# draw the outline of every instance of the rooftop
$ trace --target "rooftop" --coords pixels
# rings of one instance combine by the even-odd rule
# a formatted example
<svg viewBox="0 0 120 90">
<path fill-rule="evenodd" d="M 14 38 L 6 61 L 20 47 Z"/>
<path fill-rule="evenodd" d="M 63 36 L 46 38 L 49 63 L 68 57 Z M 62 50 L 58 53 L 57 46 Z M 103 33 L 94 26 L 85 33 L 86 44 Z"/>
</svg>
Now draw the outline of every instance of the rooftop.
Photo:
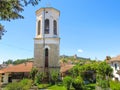
<svg viewBox="0 0 120 90">
<path fill-rule="evenodd" d="M 30 72 L 32 68 L 33 64 L 33 62 L 28 62 L 20 64 L 16 65 L 12 65 L 14 66 L 10 65 L 9 67 L 4 68 L 0 70 L 0 74 L 1 73 L 5 72 L 3 73 L 15 72 Z"/>
<path fill-rule="evenodd" d="M 117 56 L 110 59 L 110 62 L 119 61 L 120 63 L 120 55 Z"/>
<path fill-rule="evenodd" d="M 0 68 L 0 73 L 5 73 L 18 72 L 30 72 L 33 66 L 33 62 L 27 62 L 25 63 L 24 63 L 16 65 L 9 65 L 8 67 L 1 69 Z M 62 73 L 63 73 L 71 69 L 74 65 L 72 64 L 61 64 L 60 71 Z"/>
</svg>

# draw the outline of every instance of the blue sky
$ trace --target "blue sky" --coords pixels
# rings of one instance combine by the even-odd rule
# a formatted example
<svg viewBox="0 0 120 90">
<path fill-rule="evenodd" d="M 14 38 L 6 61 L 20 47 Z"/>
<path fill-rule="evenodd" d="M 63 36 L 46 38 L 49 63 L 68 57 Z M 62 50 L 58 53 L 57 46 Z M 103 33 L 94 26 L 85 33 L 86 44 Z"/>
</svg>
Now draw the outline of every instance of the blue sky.
<svg viewBox="0 0 120 90">
<path fill-rule="evenodd" d="M 34 7 L 30 6 L 25 7 L 25 11 L 21 14 L 24 15 L 25 19 L 13 20 L 10 22 L 3 21 L 1 22 L 5 27 L 7 31 L 0 42 L 0 63 L 9 59 L 14 59 L 12 60 L 24 58 L 29 58 L 33 57 L 34 51 L 34 42 L 33 38 L 35 37 L 35 27 L 36 23 L 35 11 L 42 7 L 45 7 L 47 3 L 50 3 L 52 7 L 56 8 L 61 11 L 60 18 L 60 36 L 61 40 L 60 45 L 60 54 L 63 55 L 63 54 L 68 55 L 72 55 L 76 54 L 81 57 L 85 57 L 93 59 L 98 58 L 96 59 L 104 60 L 107 55 L 114 56 L 119 55 L 120 53 L 120 4 L 120 0 L 68 0 L 42 0 L 39 5 Z"/>
</svg>

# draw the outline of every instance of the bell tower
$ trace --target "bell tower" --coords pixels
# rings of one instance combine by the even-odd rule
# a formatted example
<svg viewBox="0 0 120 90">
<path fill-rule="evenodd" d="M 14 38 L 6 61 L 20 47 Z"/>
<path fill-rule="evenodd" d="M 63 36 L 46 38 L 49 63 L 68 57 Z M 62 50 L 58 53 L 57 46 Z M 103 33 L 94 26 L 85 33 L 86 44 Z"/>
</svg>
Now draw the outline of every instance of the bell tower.
<svg viewBox="0 0 120 90">
<path fill-rule="evenodd" d="M 40 8 L 40 9 L 36 11 L 36 35 L 34 39 L 34 67 L 37 67 L 40 71 L 45 72 L 50 72 L 52 70 L 58 70 L 58 72 L 60 68 L 59 61 L 59 46 L 60 42 L 59 31 L 59 21 L 60 11 L 54 8 L 50 7 L 46 7 L 44 8 Z"/>
</svg>

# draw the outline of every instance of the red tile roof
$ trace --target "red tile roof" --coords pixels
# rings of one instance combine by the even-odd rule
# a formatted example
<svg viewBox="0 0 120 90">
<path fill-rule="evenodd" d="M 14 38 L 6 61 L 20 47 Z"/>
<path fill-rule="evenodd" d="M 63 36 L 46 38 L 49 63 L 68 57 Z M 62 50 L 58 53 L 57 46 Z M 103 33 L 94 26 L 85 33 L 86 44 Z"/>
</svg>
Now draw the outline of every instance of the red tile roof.
<svg viewBox="0 0 120 90">
<path fill-rule="evenodd" d="M 63 73 L 71 69 L 71 67 L 72 69 L 74 65 L 70 64 L 65 64 L 67 65 L 61 65 L 60 72 Z"/>
<path fill-rule="evenodd" d="M 0 74 L 5 72 L 1 70 L 0 69 Z"/>
<path fill-rule="evenodd" d="M 1 69 L 1 73 L 3 70 L 4 73 L 9 72 L 30 72 L 32 68 L 33 64 L 33 62 L 27 62 L 25 63 L 24 63 L 16 65 L 11 66 Z"/>
<path fill-rule="evenodd" d="M 110 59 L 110 62 L 119 61 L 120 63 L 120 55 L 116 56 L 118 57 L 114 57 Z"/>
<path fill-rule="evenodd" d="M 0 73 L 4 73 L 15 72 L 30 72 L 33 66 L 33 62 L 28 62 L 24 63 L 16 65 L 11 65 L 7 67 L 0 70 Z M 61 73 L 63 73 L 71 69 L 74 65 L 70 64 L 62 64 L 60 70 Z"/>
</svg>

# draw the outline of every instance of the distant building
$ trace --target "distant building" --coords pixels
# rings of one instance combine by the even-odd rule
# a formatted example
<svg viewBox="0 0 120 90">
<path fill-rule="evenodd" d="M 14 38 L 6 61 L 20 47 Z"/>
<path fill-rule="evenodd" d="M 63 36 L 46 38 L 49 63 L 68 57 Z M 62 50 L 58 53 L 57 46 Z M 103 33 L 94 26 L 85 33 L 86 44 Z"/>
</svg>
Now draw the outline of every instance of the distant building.
<svg viewBox="0 0 120 90">
<path fill-rule="evenodd" d="M 117 80 L 120 81 L 120 55 L 116 56 L 118 57 L 114 57 L 109 60 L 107 60 L 107 64 L 108 62 L 113 69 L 113 80 Z"/>
<path fill-rule="evenodd" d="M 4 64 L 0 64 L 0 69 L 5 68 L 8 66 L 7 64 L 3 63 Z"/>
<path fill-rule="evenodd" d="M 74 57 L 74 59 L 77 59 L 77 54 L 75 54 Z"/>
</svg>

